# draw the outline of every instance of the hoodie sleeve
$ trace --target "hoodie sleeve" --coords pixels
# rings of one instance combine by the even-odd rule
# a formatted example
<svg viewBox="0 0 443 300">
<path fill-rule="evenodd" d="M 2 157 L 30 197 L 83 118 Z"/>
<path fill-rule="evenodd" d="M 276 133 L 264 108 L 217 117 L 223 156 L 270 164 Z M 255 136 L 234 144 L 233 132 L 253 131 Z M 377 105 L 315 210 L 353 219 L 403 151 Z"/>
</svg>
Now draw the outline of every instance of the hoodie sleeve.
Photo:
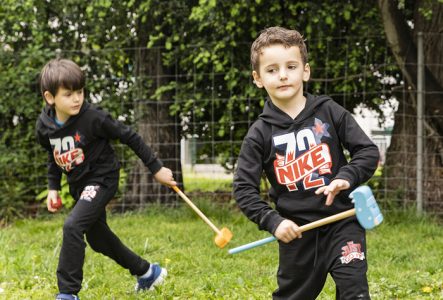
<svg viewBox="0 0 443 300">
<path fill-rule="evenodd" d="M 242 212 L 252 221 L 256 223 L 261 230 L 266 230 L 272 234 L 273 234 L 278 226 L 284 219 L 265 201 L 260 196 L 260 182 L 262 171 L 262 163 L 263 159 L 262 154 L 262 150 L 258 143 L 246 138 L 242 145 L 238 160 L 237 169 L 234 178 L 234 196 Z"/>
<path fill-rule="evenodd" d="M 143 140 L 140 135 L 135 132 L 128 126 L 112 118 L 109 114 L 102 111 L 104 114 L 104 116 L 101 127 L 105 136 L 110 139 L 117 139 L 121 142 L 129 146 L 151 172 L 153 174 L 157 173 L 163 166 L 162 162 L 157 158 L 152 150 Z"/>
<path fill-rule="evenodd" d="M 351 159 L 348 164 L 340 168 L 335 178 L 348 180 L 350 184 L 350 190 L 352 190 L 371 178 L 377 168 L 379 160 L 379 152 L 378 147 L 374 144 L 357 123 L 349 111 L 342 108 L 343 112 L 338 123 L 338 134 L 343 147 L 350 152 Z"/>
<path fill-rule="evenodd" d="M 60 169 L 55 162 L 54 157 L 52 151 L 52 147 L 50 146 L 48 137 L 43 136 L 39 130 L 40 126 L 38 122 L 36 128 L 36 135 L 38 143 L 48 152 L 47 174 L 48 184 L 48 190 L 61 190 L 61 186 L 60 182 L 61 182 L 62 173 Z"/>
</svg>

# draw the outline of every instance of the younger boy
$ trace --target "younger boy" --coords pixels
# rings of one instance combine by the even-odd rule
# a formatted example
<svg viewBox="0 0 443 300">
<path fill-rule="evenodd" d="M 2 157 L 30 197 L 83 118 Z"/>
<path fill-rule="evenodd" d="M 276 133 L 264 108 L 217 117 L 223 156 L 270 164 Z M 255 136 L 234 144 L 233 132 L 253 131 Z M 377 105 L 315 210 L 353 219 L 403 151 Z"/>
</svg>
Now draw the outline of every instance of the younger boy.
<svg viewBox="0 0 443 300">
<path fill-rule="evenodd" d="M 84 100 L 85 77 L 80 67 L 71 60 L 63 59 L 53 59 L 46 64 L 40 73 L 40 87 L 42 95 L 47 104 L 37 121 L 36 132 L 39 143 L 48 151 L 48 176 L 49 190 L 47 198 L 47 207 L 50 212 L 55 212 L 59 209 L 53 207 L 57 200 L 62 172 L 66 174 L 71 194 L 76 202 L 63 227 L 63 238 L 57 272 L 59 293 L 55 299 L 65 300 L 78 299 L 77 295 L 80 291 L 83 278 L 83 266 L 86 246 L 84 236 L 93 250 L 111 258 L 137 278 L 136 290 L 148 290 L 163 282 L 168 271 L 156 264 L 151 264 L 127 248 L 111 230 L 107 224 L 105 207 L 114 196 L 118 188 L 120 165 L 109 140 L 118 139 L 132 149 L 154 175 L 155 180 L 165 185 L 176 185 L 171 170 L 162 166 L 161 161 L 155 157 L 154 153 L 132 129 L 113 119 L 108 113 Z"/>
<path fill-rule="evenodd" d="M 303 92 L 303 83 L 309 80 L 310 70 L 306 46 L 299 32 L 279 27 L 272 27 L 262 31 L 251 47 L 252 73 L 255 85 L 266 90 L 269 97 L 259 118 L 250 128 L 243 142 L 234 181 L 234 193 L 239 206 L 248 218 L 257 224 L 261 230 L 267 230 L 279 240 L 279 267 L 277 275 L 278 288 L 273 294 L 273 299 L 298 299 L 303 300 L 316 299 L 323 287 L 329 272 L 336 283 L 336 299 L 370 299 L 366 274 L 367 268 L 365 231 L 353 217 L 301 234 L 298 226 L 350 209 L 353 205 L 348 197 L 350 192 L 371 177 L 377 166 L 379 155 L 378 150 L 355 121 L 350 113 L 327 96 L 316 96 Z M 276 206 L 275 210 L 260 197 L 260 180 L 263 170 L 271 184 L 270 195 Z M 352 159 L 348 162 L 343 151 L 344 146 L 349 152 Z"/>
</svg>

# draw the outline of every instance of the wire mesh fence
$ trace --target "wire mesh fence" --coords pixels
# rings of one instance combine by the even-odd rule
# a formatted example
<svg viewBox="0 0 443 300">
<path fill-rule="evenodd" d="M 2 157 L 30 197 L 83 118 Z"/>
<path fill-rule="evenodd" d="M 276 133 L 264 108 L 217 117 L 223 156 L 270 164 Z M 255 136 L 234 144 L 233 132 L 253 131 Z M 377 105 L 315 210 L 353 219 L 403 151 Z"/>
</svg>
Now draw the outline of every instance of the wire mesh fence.
<svg viewBox="0 0 443 300">
<path fill-rule="evenodd" d="M 105 76 L 89 78 L 118 86 L 119 97 L 109 100 L 98 93 L 90 93 L 89 99 L 107 108 L 113 108 L 113 116 L 132 126 L 158 154 L 166 166 L 174 170 L 176 179 L 184 182 L 185 191 L 192 197 L 206 197 L 218 202 L 229 203 L 232 199 L 232 180 L 238 153 L 244 136 L 261 111 L 266 96 L 262 93 L 245 93 L 227 85 L 226 78 L 231 70 L 216 70 L 213 66 L 202 70 L 184 68 L 180 63 L 181 58 L 177 55 L 175 65 L 164 68 L 152 68 L 148 71 L 135 70 L 126 77 Z M 416 135 L 417 119 L 414 102 L 416 91 L 403 77 L 383 38 L 344 37 L 311 42 L 311 46 L 318 42 L 326 43 L 326 52 L 320 54 L 324 59 L 314 59 L 312 66 L 312 77 L 304 90 L 316 94 L 326 94 L 352 112 L 363 129 L 379 148 L 381 156 L 379 168 L 370 183 L 374 190 L 379 202 L 387 208 L 401 208 L 414 206 L 416 198 Z M 115 147 L 123 167 L 121 174 L 121 187 L 112 206 L 121 210 L 143 207 L 153 202 L 174 203 L 175 196 L 173 192 L 155 183 L 139 160 L 123 145 L 116 143 Z M 424 187 L 425 210 L 443 216 L 443 155 L 441 151 L 442 140 L 432 125 L 442 115 L 424 115 L 425 120 Z M 150 57 L 149 64 L 157 66 L 162 64 L 162 48 L 147 49 L 118 49 L 128 57 L 136 58 L 142 51 L 144 57 Z M 239 81 L 254 89 L 249 69 L 245 68 Z M 34 179 L 34 189 L 44 191 L 47 180 L 42 176 Z M 357 50 L 365 52 L 364 61 L 352 62 L 350 53 Z M 347 44 L 346 52 L 339 59 L 335 55 L 334 46 Z M 46 168 L 45 161 L 31 160 L 31 164 L 37 169 Z M 436 94 L 443 98 L 442 90 L 425 91 L 425 95 Z M 262 194 L 266 199 L 268 184 L 264 178 Z M 339 72 L 330 65 L 338 61 L 343 65 Z M 245 42 L 241 52 L 249 54 L 249 44 Z M 166 86 L 168 91 L 158 96 L 158 89 Z M 370 48 L 384 46 L 383 50 L 376 53 Z M 427 68 L 441 69 L 442 65 L 435 64 Z M 41 149 L 36 149 L 35 157 L 41 157 Z M 73 51 L 64 51 L 60 55 L 69 56 Z M 359 99 L 364 105 L 355 105 Z M 40 206 L 38 202 L 32 206 Z"/>
</svg>

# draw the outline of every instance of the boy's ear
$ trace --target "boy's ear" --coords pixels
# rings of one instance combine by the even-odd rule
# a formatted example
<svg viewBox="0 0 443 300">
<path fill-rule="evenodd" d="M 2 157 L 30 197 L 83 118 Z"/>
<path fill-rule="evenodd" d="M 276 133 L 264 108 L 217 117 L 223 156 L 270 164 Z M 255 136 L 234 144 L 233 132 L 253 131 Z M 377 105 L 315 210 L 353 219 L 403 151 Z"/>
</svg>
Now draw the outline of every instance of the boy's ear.
<svg viewBox="0 0 443 300">
<path fill-rule="evenodd" d="M 259 74 L 255 71 L 253 71 L 252 74 L 254 81 L 255 85 L 259 88 L 263 88 L 263 85 L 260 78 Z"/>
<path fill-rule="evenodd" d="M 46 101 L 49 105 L 53 105 L 55 103 L 54 96 L 49 91 L 45 91 L 44 94 L 43 94 Z"/>
<path fill-rule="evenodd" d="M 304 67 L 303 76 L 303 81 L 307 82 L 310 78 L 310 66 L 307 62 Z"/>
</svg>

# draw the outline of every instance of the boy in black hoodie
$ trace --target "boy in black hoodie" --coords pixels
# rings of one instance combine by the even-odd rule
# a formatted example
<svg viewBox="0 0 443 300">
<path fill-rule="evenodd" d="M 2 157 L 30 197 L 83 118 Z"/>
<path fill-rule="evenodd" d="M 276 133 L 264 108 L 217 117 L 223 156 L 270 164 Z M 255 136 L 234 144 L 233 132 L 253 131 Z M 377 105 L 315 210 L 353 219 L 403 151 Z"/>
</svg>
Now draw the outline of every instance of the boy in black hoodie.
<svg viewBox="0 0 443 300">
<path fill-rule="evenodd" d="M 47 104 L 37 121 L 36 132 L 39 143 L 48 151 L 48 186 L 47 207 L 50 212 L 55 212 L 59 209 L 56 205 L 62 172 L 66 174 L 71 194 L 77 202 L 65 222 L 63 228 L 63 240 L 60 252 L 57 274 L 59 293 L 55 299 L 73 300 L 78 299 L 77 295 L 80 290 L 83 277 L 83 266 L 86 246 L 84 236 L 93 250 L 111 258 L 133 275 L 137 276 L 136 290 L 148 290 L 163 282 L 168 271 L 156 264 L 151 264 L 128 249 L 112 231 L 107 224 L 105 207 L 114 196 L 118 188 L 118 184 L 120 164 L 109 141 L 117 138 L 132 149 L 152 173 L 157 181 L 168 186 L 176 185 L 171 170 L 162 166 L 162 162 L 156 158 L 153 152 L 143 141 L 141 137 L 130 128 L 115 120 L 108 113 L 84 100 L 85 77 L 78 65 L 68 59 L 53 59 L 46 64 L 40 74 L 40 90 Z"/>
<path fill-rule="evenodd" d="M 366 274 L 367 268 L 365 231 L 354 217 L 303 233 L 303 238 L 299 230 L 299 226 L 349 209 L 354 207 L 348 196 L 350 192 L 371 177 L 377 166 L 380 152 L 358 125 L 350 113 L 327 96 L 316 96 L 303 92 L 303 82 L 310 78 L 310 70 L 305 42 L 299 32 L 279 27 L 271 27 L 263 31 L 251 46 L 251 60 L 254 82 L 258 88 L 265 88 L 269 96 L 262 113 L 249 130 L 243 142 L 234 179 L 234 194 L 239 206 L 247 217 L 258 225 L 261 230 L 267 230 L 279 240 L 279 267 L 277 275 L 278 288 L 273 294 L 273 299 L 295 299 L 304 300 L 315 299 L 321 291 L 329 272 L 336 282 L 336 299 L 370 299 Z M 260 180 L 263 170 L 271 184 L 269 193 L 275 204 L 275 210 L 260 197 Z M 347 162 L 343 147 L 349 151 L 351 159 Z"/>
</svg>

